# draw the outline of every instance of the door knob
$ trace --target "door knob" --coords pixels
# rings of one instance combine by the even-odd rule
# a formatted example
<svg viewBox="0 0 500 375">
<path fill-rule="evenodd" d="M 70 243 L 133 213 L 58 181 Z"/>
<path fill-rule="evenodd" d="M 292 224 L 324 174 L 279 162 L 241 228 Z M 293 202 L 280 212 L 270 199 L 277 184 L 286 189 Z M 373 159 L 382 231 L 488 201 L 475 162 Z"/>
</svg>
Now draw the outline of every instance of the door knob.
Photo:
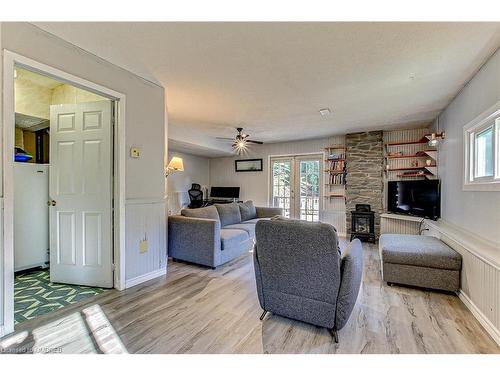
<svg viewBox="0 0 500 375">
<path fill-rule="evenodd" d="M 51 199 L 52 200 L 50 200 L 47 202 L 48 206 L 56 206 L 57 202 L 56 201 Z"/>
</svg>

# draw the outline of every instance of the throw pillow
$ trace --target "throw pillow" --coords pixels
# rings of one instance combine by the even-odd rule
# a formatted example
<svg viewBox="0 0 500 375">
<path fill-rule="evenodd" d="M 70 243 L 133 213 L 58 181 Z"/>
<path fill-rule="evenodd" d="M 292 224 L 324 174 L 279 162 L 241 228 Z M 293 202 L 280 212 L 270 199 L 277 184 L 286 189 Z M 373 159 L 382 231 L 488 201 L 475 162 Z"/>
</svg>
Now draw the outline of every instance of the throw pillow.
<svg viewBox="0 0 500 375">
<path fill-rule="evenodd" d="M 243 203 L 238 203 L 239 207 L 241 216 L 241 221 L 245 221 L 253 219 L 257 217 L 256 209 L 253 203 L 254 202 L 250 200 Z"/>
<path fill-rule="evenodd" d="M 213 206 L 209 206 L 207 207 L 191 209 L 185 209 L 181 210 L 181 215 L 183 216 L 197 218 L 210 219 L 220 221 L 218 210 Z"/>
<path fill-rule="evenodd" d="M 231 203 L 229 204 L 216 204 L 214 205 L 218 212 L 221 224 L 221 228 L 222 227 L 233 224 L 237 224 L 241 222 L 241 217 L 239 205 L 236 203 Z"/>
</svg>

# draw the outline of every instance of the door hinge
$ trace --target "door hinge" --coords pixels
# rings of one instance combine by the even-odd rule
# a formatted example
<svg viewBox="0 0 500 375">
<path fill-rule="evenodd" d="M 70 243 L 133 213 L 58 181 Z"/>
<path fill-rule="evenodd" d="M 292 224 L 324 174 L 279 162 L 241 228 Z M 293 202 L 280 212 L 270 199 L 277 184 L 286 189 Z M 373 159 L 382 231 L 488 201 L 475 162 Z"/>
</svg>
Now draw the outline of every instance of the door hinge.
<svg viewBox="0 0 500 375">
<path fill-rule="evenodd" d="M 113 271 L 117 270 L 116 269 L 116 267 L 114 263 L 111 264 L 112 270 Z"/>
</svg>

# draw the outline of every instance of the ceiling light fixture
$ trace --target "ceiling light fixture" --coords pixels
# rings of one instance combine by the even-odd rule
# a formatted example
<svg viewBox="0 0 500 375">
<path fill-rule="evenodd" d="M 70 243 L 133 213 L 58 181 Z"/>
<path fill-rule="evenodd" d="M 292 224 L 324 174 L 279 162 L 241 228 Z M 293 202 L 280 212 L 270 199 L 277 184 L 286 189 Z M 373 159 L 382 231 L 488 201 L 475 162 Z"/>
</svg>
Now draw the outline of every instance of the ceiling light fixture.
<svg viewBox="0 0 500 375">
<path fill-rule="evenodd" d="M 331 115 L 331 110 L 328 108 L 324 108 L 319 110 L 320 115 L 324 117 L 329 115 L 330 113 Z"/>
<path fill-rule="evenodd" d="M 241 155 L 241 153 L 245 152 L 247 148 L 247 141 L 244 139 L 238 139 L 233 145 L 233 149 L 238 153 L 236 154 Z"/>
</svg>

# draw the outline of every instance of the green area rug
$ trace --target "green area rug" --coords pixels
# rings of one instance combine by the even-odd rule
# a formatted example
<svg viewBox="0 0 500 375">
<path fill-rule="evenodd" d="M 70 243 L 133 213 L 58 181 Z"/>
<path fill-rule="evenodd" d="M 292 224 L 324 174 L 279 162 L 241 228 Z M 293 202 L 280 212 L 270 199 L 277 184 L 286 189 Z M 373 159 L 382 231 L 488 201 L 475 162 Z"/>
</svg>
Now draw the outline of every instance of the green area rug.
<svg viewBox="0 0 500 375">
<path fill-rule="evenodd" d="M 14 318 L 16 324 L 39 316 L 77 302 L 83 299 L 94 296 L 101 293 L 107 289 L 64 284 L 52 283 L 51 284 L 49 270 L 39 270 L 21 274 L 15 277 L 14 290 L 15 314 Z"/>
</svg>

